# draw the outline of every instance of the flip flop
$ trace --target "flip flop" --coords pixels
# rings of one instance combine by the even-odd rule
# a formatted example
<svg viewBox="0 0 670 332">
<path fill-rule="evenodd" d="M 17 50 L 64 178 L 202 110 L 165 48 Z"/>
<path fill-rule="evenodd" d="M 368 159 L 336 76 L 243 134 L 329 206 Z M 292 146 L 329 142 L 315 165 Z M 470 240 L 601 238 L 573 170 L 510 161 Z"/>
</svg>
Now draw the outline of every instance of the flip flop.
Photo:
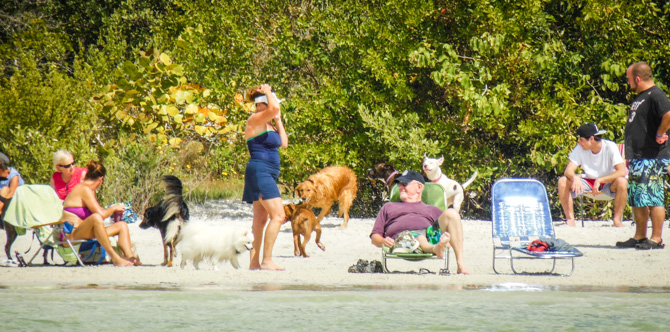
<svg viewBox="0 0 670 332">
<path fill-rule="evenodd" d="M 662 240 L 658 243 L 647 239 L 643 242 L 639 243 L 635 246 L 635 248 L 640 250 L 659 249 L 663 249 L 665 245 L 662 242 Z"/>
</svg>

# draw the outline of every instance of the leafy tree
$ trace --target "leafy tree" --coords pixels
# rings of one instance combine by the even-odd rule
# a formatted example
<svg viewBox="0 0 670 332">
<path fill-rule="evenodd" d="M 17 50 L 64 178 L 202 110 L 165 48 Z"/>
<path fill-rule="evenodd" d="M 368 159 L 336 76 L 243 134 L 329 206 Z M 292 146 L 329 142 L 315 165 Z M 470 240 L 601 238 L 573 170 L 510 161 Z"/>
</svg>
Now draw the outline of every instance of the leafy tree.
<svg viewBox="0 0 670 332">
<path fill-rule="evenodd" d="M 400 169 L 419 169 L 422 155 L 445 156 L 444 173 L 460 182 L 479 170 L 465 205 L 468 214 L 487 217 L 490 185 L 501 177 L 536 177 L 548 186 L 551 198 L 570 151 L 575 144 L 574 129 L 584 122 L 593 121 L 609 131 L 608 138 L 620 142 L 631 93 L 626 85 L 625 70 L 634 61 L 646 61 L 652 66 L 657 83 L 662 89 L 669 80 L 669 4 L 656 1 L 625 2 L 606 0 L 460 1 L 265 1 L 259 2 L 194 0 L 114 1 L 102 0 L 88 1 L 84 10 L 71 10 L 86 5 L 80 0 L 3 2 L 0 19 L 6 28 L 0 33 L 1 68 L 0 97 L 4 97 L 0 126 L 12 135 L 0 138 L 0 148 L 12 151 L 19 163 L 36 166 L 30 177 L 38 181 L 48 173 L 37 161 L 57 146 L 74 146 L 84 154 L 133 167 L 141 164 L 125 161 L 118 155 L 131 156 L 126 142 L 172 141 L 186 151 L 202 151 L 195 165 L 223 177 L 243 173 L 247 154 L 242 129 L 252 105 L 238 103 L 244 90 L 260 83 L 270 83 L 284 100 L 282 112 L 289 134 L 290 148 L 282 151 L 281 181 L 289 189 L 319 169 L 331 165 L 348 165 L 360 175 L 376 162 L 388 161 Z M 65 118 L 54 115 L 57 108 L 79 111 Z M 19 144 L 31 146 L 32 154 L 20 155 Z M 358 197 L 370 196 L 366 184 Z M 90 104 L 91 97 L 98 96 L 101 103 Z M 150 144 L 137 151 L 157 149 Z M 48 143 L 57 136 L 58 144 Z"/>
</svg>

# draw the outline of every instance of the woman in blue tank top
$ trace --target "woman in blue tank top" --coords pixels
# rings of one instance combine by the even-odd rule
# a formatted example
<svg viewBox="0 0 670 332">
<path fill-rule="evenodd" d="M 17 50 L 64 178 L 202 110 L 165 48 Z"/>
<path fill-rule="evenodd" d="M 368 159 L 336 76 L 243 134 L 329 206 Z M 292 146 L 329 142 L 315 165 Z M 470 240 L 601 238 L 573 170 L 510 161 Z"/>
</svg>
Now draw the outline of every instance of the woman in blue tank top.
<svg viewBox="0 0 670 332">
<path fill-rule="evenodd" d="M 249 102 L 255 102 L 256 110 L 248 119 L 245 130 L 245 136 L 250 154 L 250 159 L 245 171 L 245 183 L 243 197 L 243 201 L 253 204 L 253 218 L 252 231 L 254 236 L 253 247 L 250 253 L 250 269 L 279 270 L 285 270 L 273 262 L 272 257 L 273 246 L 285 217 L 281 196 L 277 185 L 277 181 L 280 169 L 279 147 L 286 148 L 288 144 L 288 139 L 280 115 L 279 101 L 268 84 L 262 84 L 261 86 L 250 89 L 246 94 Z M 260 261 L 260 252 L 261 244 L 263 244 L 263 257 Z M 274 125 L 270 122 L 274 121 Z"/>
</svg>

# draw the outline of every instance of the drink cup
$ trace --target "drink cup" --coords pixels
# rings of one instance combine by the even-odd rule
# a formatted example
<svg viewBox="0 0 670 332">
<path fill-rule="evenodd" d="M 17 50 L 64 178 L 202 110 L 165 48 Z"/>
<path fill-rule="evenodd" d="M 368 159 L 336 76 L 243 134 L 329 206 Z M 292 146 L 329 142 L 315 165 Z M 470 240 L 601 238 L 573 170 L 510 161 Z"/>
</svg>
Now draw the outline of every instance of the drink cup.
<svg viewBox="0 0 670 332">
<path fill-rule="evenodd" d="M 115 223 L 121 221 L 124 213 L 124 211 L 115 211 L 113 215 L 113 220 Z"/>
</svg>

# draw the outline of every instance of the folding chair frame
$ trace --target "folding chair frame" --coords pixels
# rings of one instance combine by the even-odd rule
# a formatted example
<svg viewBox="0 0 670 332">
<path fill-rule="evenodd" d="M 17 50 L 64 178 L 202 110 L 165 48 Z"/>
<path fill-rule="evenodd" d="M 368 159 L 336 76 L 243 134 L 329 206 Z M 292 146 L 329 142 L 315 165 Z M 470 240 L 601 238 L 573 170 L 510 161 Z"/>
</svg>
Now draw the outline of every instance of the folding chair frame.
<svg viewBox="0 0 670 332">
<path fill-rule="evenodd" d="M 41 243 L 40 247 L 31 258 L 26 265 L 31 265 L 31 263 L 41 250 L 45 249 L 45 247 L 50 246 L 54 247 L 60 245 L 67 244 L 71 249 L 74 253 L 77 258 L 78 263 L 82 266 L 84 266 L 84 264 L 80 257 L 78 251 L 74 245 L 82 243 L 89 240 L 70 240 L 66 235 L 64 228 L 65 221 L 58 221 L 56 222 L 38 225 L 33 226 L 32 228 L 34 231 L 39 229 L 43 227 L 47 227 L 51 226 L 51 233 L 44 242 Z M 66 241 L 55 241 L 54 238 L 64 238 Z"/>
<path fill-rule="evenodd" d="M 514 274 L 537 274 L 561 276 L 569 276 L 574 272 L 575 264 L 573 258 L 583 256 L 580 254 L 576 255 L 563 252 L 547 251 L 540 253 L 528 251 L 527 249 L 520 247 L 513 247 L 509 244 L 506 245 L 494 246 L 493 252 L 493 269 L 496 274 L 502 274 L 496 268 L 496 259 L 508 259 L 510 262 L 510 268 Z M 552 266 L 550 271 L 534 273 L 528 272 L 518 271 L 515 269 L 514 262 L 515 258 L 517 260 L 540 259 L 552 259 Z M 554 273 L 556 266 L 556 260 L 565 260 L 570 258 L 571 262 L 571 271 L 567 274 L 560 274 Z M 508 253 L 506 255 L 496 254 L 496 251 Z M 522 253 L 523 255 L 514 256 L 514 252 Z M 531 243 L 528 241 L 521 241 L 518 243 L 526 243 L 524 244 Z"/>
<path fill-rule="evenodd" d="M 382 258 L 381 259 L 382 266 L 385 273 L 393 273 L 387 268 L 387 259 L 401 259 L 409 261 L 419 261 L 431 259 L 443 259 L 436 256 L 436 255 L 427 253 L 421 254 L 406 253 L 396 254 L 389 252 L 389 248 L 382 247 L 381 254 Z M 438 273 L 440 275 L 450 275 L 449 266 L 449 254 L 450 252 L 449 247 L 445 247 L 444 259 L 444 268 L 440 269 Z M 446 207 L 446 201 L 447 203 L 446 194 L 442 186 L 436 183 L 425 183 L 424 193 L 427 193 L 427 186 L 438 186 L 442 190 L 443 200 L 439 206 L 435 205 L 443 211 Z M 398 188 L 396 184 L 392 189 L 389 195 L 391 203 L 400 201 Z M 422 201 L 424 201 L 426 197 L 422 197 Z"/>
<path fill-rule="evenodd" d="M 419 261 L 431 259 L 440 259 L 444 261 L 444 267 L 439 270 L 438 275 L 450 275 L 449 266 L 449 248 L 445 248 L 444 258 L 439 258 L 435 255 L 426 253 L 422 254 L 396 254 L 389 252 L 389 247 L 382 247 L 382 254 L 381 261 L 384 273 L 392 273 L 387 266 L 387 259 L 401 259 L 411 261 Z"/>
<path fill-rule="evenodd" d="M 540 236 L 555 237 L 551 216 L 548 205 L 548 199 L 546 195 L 546 189 L 542 183 L 533 179 L 502 179 L 497 181 L 492 188 L 493 194 L 495 196 L 495 188 L 497 184 L 502 183 L 524 182 L 537 186 L 542 189 L 544 196 L 542 202 L 542 218 L 549 218 L 549 220 L 543 219 L 544 223 L 534 230 L 526 229 L 527 224 L 517 224 L 512 227 L 519 227 L 521 232 L 518 236 L 496 236 L 497 215 L 496 196 L 492 198 L 493 259 L 493 269 L 496 274 L 501 274 L 496 268 L 496 260 L 501 259 L 509 259 L 511 269 L 514 274 L 538 274 L 564 276 L 570 276 L 574 271 L 575 264 L 573 259 L 584 255 L 576 249 L 572 252 L 562 251 L 552 251 L 538 252 L 530 251 L 526 249 L 529 243 Z M 544 272 L 535 273 L 518 271 L 514 264 L 514 260 L 523 260 L 525 259 L 553 259 L 553 264 L 551 270 Z M 556 266 L 556 260 L 564 260 L 571 259 L 571 270 L 569 274 L 558 274 L 554 273 Z M 514 251 L 523 254 L 515 256 Z M 525 219 L 528 216 L 518 216 Z"/>
</svg>

